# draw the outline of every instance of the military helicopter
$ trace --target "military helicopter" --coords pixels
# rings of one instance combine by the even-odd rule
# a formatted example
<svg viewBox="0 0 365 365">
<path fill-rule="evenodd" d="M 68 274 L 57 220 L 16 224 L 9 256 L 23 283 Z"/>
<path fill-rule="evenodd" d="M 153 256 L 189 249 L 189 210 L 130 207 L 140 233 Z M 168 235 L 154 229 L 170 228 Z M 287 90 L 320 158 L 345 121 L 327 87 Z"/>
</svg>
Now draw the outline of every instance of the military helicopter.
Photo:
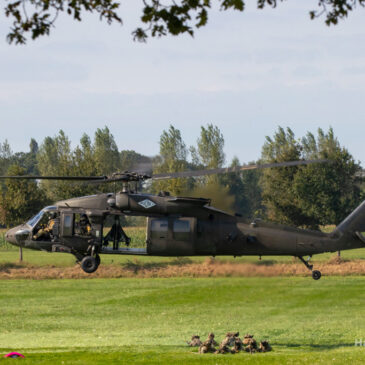
<svg viewBox="0 0 365 365">
<path fill-rule="evenodd" d="M 122 172 L 107 176 L 1 176 L 0 179 L 22 179 L 83 181 L 89 183 L 112 183 L 121 182 L 123 187 L 119 192 L 99 194 L 60 201 L 43 209 L 26 223 L 11 229 L 6 234 L 6 240 L 16 246 L 51 252 L 64 252 L 73 254 L 83 270 L 87 273 L 95 272 L 100 264 L 100 254 L 142 255 L 159 256 L 203 256 L 230 255 L 234 256 L 255 255 L 260 257 L 266 255 L 288 255 L 298 257 L 312 273 L 313 280 L 321 279 L 321 272 L 313 268 L 309 261 L 313 254 L 365 247 L 365 237 L 360 233 L 365 231 L 365 201 L 330 234 L 269 223 L 258 220 L 249 221 L 243 218 L 237 213 L 233 215 L 210 206 L 210 199 L 172 196 L 167 192 L 154 195 L 139 193 L 131 188 L 132 183 L 140 183 L 150 179 L 154 180 L 193 177 L 255 169 L 284 167 L 323 162 L 323 160 L 309 160 L 257 165 L 248 165 L 238 167 L 148 175 L 134 172 Z M 146 248 L 128 248 L 129 240 L 120 223 L 121 216 L 143 216 L 147 218 Z M 114 222 L 109 232 L 105 235 L 106 221 Z M 124 241 L 127 247 L 120 247 Z"/>
</svg>

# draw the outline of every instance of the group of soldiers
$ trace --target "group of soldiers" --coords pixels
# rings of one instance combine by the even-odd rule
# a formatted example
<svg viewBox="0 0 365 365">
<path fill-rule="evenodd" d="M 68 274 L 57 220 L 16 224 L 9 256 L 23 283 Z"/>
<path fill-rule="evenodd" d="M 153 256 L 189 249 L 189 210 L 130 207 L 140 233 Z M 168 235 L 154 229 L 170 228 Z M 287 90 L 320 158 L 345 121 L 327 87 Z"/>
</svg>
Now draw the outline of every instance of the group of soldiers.
<svg viewBox="0 0 365 365">
<path fill-rule="evenodd" d="M 239 337 L 239 332 L 228 332 L 223 340 L 217 350 L 218 343 L 214 340 L 215 336 L 213 332 L 209 334 L 207 340 L 203 342 L 200 340 L 200 336 L 196 335 L 192 335 L 191 341 L 187 342 L 189 346 L 194 347 L 199 347 L 199 353 L 206 353 L 225 354 L 229 353 L 233 354 L 238 353 L 242 351 L 248 352 L 252 354 L 256 352 L 267 352 L 272 350 L 271 346 L 267 340 L 261 340 L 258 346 L 257 342 L 251 334 L 246 334 L 242 341 Z"/>
</svg>

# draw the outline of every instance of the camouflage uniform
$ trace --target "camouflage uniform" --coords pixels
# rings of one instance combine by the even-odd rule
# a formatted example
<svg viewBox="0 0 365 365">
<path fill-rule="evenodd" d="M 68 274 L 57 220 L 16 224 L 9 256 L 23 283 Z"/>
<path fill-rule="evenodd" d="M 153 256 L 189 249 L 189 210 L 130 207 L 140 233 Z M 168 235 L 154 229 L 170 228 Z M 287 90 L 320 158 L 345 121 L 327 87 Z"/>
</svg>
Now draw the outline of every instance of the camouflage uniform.
<svg viewBox="0 0 365 365">
<path fill-rule="evenodd" d="M 239 335 L 239 333 L 228 332 L 227 334 L 226 332 L 226 336 L 221 343 L 218 350 L 214 353 L 218 354 L 235 353 L 237 353 L 235 351 L 230 349 L 230 346 L 234 345 L 236 337 L 235 336 L 235 335 Z"/>
<path fill-rule="evenodd" d="M 218 346 L 218 343 L 214 340 L 215 336 L 214 333 L 209 333 L 207 340 L 207 341 L 211 341 L 212 345 L 214 346 Z"/>
<path fill-rule="evenodd" d="M 217 345 L 217 343 L 214 339 L 215 335 L 212 333 L 211 332 L 208 336 L 207 340 L 202 343 L 199 348 L 199 353 L 206 353 L 210 352 L 211 353 L 216 351 L 215 347 L 213 347 Z"/>
<path fill-rule="evenodd" d="M 236 352 L 232 350 L 227 346 L 220 346 L 218 350 L 215 351 L 215 354 L 223 354 L 230 353 L 234 353 Z"/>
<path fill-rule="evenodd" d="M 235 337 L 234 348 L 233 346 L 232 352 L 237 353 L 243 350 L 244 348 L 242 340 L 238 337 Z"/>
<path fill-rule="evenodd" d="M 35 235 L 33 235 L 33 240 L 37 240 L 37 239 L 41 238 L 44 240 L 50 240 L 54 225 L 55 225 L 56 219 L 55 221 L 56 216 L 54 215 L 52 215 L 48 222 L 46 227 L 39 229 Z"/>
<path fill-rule="evenodd" d="M 82 214 L 79 222 L 80 230 L 80 234 L 83 235 L 91 235 L 91 233 L 92 229 L 88 218 L 86 214 Z"/>
<path fill-rule="evenodd" d="M 262 340 L 264 341 L 260 341 L 260 343 L 258 351 L 261 352 L 268 352 L 272 350 L 272 348 L 267 340 Z"/>
<path fill-rule="evenodd" d="M 193 335 L 190 342 L 187 342 L 187 344 L 191 347 L 198 347 L 202 345 L 202 343 L 200 339 L 200 336 L 196 335 Z"/>
<path fill-rule="evenodd" d="M 221 347 L 228 346 L 232 346 L 234 345 L 235 337 L 231 335 L 233 334 L 231 333 L 227 333 L 225 338 L 223 340 L 220 345 Z"/>
<path fill-rule="evenodd" d="M 257 343 L 256 341 L 251 334 L 246 334 L 244 337 L 243 344 L 245 347 L 245 351 L 248 352 L 252 353 L 256 352 L 257 348 Z"/>
<path fill-rule="evenodd" d="M 199 353 L 212 353 L 216 351 L 216 350 L 213 345 L 211 341 L 206 341 L 202 343 L 202 344 L 199 348 Z"/>
</svg>

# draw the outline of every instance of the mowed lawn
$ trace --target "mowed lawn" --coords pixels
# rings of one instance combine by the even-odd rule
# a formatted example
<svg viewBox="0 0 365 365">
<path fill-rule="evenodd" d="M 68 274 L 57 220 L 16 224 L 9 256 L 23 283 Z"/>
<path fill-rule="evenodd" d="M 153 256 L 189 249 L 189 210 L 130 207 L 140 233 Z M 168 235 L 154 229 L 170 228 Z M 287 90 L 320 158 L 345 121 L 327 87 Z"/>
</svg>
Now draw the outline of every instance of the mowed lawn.
<svg viewBox="0 0 365 365">
<path fill-rule="evenodd" d="M 354 347 L 355 340 L 365 340 L 365 276 L 351 277 L 329 277 L 318 282 L 303 277 L 243 278 L 97 279 L 81 280 L 0 280 L 0 353 L 4 354 L 12 350 L 24 353 L 26 357 L 24 364 L 86 364 L 125 363 L 176 364 L 205 363 L 210 364 L 233 363 L 272 364 L 365 363 L 365 347 Z M 226 331 L 239 331 L 243 334 L 252 332 L 257 340 L 268 339 L 275 350 L 267 354 L 198 355 L 196 350 L 186 346 L 185 342 L 195 333 L 205 337 L 212 330 L 220 341 Z M 15 360 L 0 360 L 4 365 Z"/>
</svg>

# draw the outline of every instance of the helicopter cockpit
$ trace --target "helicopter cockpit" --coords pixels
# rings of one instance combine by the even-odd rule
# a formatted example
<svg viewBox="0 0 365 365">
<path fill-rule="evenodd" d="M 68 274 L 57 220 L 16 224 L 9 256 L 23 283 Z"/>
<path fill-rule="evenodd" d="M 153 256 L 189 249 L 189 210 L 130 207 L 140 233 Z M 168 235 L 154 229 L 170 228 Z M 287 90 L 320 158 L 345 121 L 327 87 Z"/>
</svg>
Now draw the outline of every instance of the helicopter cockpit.
<svg viewBox="0 0 365 365">
<path fill-rule="evenodd" d="M 31 239 L 34 241 L 54 241 L 58 236 L 59 224 L 59 220 L 57 212 L 57 206 L 48 206 L 42 210 L 29 220 L 26 224 L 30 226 L 32 229 Z"/>
</svg>

